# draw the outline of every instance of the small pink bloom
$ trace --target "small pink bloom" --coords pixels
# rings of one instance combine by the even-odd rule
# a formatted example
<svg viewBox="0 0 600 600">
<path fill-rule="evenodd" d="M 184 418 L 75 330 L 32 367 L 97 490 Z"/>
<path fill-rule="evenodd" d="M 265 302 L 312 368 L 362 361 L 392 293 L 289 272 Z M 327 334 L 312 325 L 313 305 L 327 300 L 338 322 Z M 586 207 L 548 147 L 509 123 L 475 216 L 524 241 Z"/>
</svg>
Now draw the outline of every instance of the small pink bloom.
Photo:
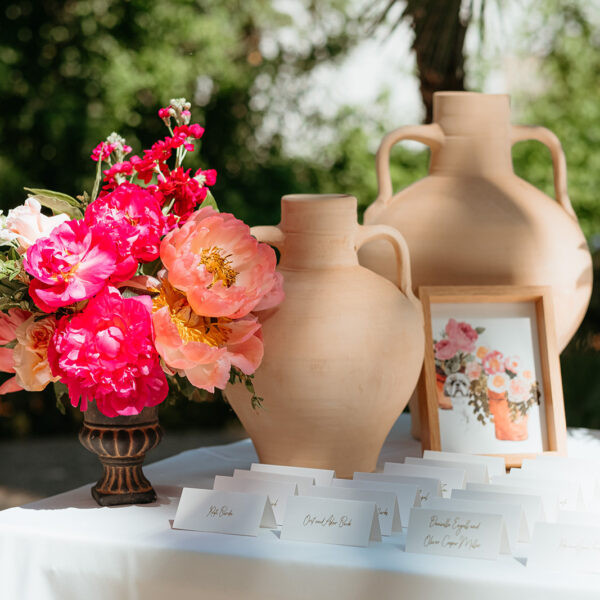
<svg viewBox="0 0 600 600">
<path fill-rule="evenodd" d="M 169 283 L 184 293 L 195 314 L 216 317 L 239 318 L 254 310 L 268 294 L 274 293 L 269 302 L 272 307 L 283 299 L 283 290 L 278 288 L 279 277 L 275 273 L 276 257 L 272 248 L 266 244 L 258 242 L 251 234 L 248 226 L 229 213 L 218 213 L 211 207 L 204 207 L 194 213 L 183 226 L 170 232 L 161 242 L 161 259 L 168 272 Z"/>
<path fill-rule="evenodd" d="M 65 316 L 59 322 L 48 351 L 52 374 L 59 377 L 68 387 L 71 403 L 85 411 L 89 402 L 95 399 L 98 409 L 107 416 L 137 415 L 147 406 L 155 406 L 166 398 L 168 391 L 166 378 L 160 366 L 159 358 L 152 340 L 151 299 L 147 296 L 124 299 L 115 288 L 108 287 L 90 301 L 83 311 L 73 316 Z"/>
<path fill-rule="evenodd" d="M 16 240 L 18 244 L 18 250 L 21 255 L 39 239 L 46 237 L 58 226 L 68 221 L 70 217 L 64 214 L 49 217 L 41 213 L 41 205 L 35 197 L 29 197 L 24 204 L 9 211 L 4 228 L 4 237 Z"/>
<path fill-rule="evenodd" d="M 49 237 L 40 239 L 28 249 L 24 262 L 25 270 L 35 278 L 31 280 L 29 291 L 35 303 L 43 312 L 54 312 L 56 308 L 89 298 L 102 289 L 115 270 L 117 257 L 113 242 L 106 236 L 90 228 L 82 221 L 69 221 L 54 229 Z"/>
<path fill-rule="evenodd" d="M 509 399 L 514 402 L 518 402 L 520 403 L 525 402 L 529 399 L 531 390 L 531 383 L 519 377 L 516 377 L 510 381 L 508 388 L 509 394 Z"/>
<path fill-rule="evenodd" d="M 31 315 L 31 312 L 16 308 L 12 308 L 6 313 L 0 312 L 0 345 L 5 345 L 17 341 L 17 331 L 21 325 L 29 319 Z M 0 372 L 14 373 L 15 369 L 14 350 L 10 348 L 1 347 L 0 350 Z M 9 393 L 23 389 L 19 384 L 15 376 L 10 378 L 0 386 L 0 395 Z"/>
<path fill-rule="evenodd" d="M 434 346 L 435 352 L 435 358 L 439 360 L 448 360 L 452 358 L 456 355 L 458 349 L 450 339 L 444 338 L 436 343 Z"/>
<path fill-rule="evenodd" d="M 450 319 L 446 326 L 446 333 L 449 339 L 451 340 L 458 350 L 467 353 L 471 353 L 475 351 L 476 342 L 478 335 L 474 328 L 466 322 L 458 322 L 454 319 Z"/>
<path fill-rule="evenodd" d="M 476 361 L 472 361 L 467 363 L 465 369 L 465 374 L 471 381 L 476 380 L 480 378 L 482 372 L 482 368 L 480 364 Z"/>
<path fill-rule="evenodd" d="M 506 370 L 514 374 L 518 374 L 522 367 L 521 359 L 517 356 L 510 356 L 505 359 L 504 364 Z"/>
<path fill-rule="evenodd" d="M 482 363 L 483 368 L 487 375 L 492 375 L 498 373 L 504 373 L 504 357 L 502 353 L 498 351 L 493 351 L 484 356 Z"/>
</svg>

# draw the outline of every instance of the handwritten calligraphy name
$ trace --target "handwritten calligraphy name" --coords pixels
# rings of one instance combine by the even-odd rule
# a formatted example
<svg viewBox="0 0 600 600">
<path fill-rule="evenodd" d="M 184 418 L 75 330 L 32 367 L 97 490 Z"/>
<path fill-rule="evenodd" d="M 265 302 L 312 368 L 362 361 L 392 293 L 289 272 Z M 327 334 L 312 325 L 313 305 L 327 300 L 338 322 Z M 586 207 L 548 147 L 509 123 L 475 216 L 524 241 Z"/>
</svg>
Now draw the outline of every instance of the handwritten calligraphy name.
<svg viewBox="0 0 600 600">
<path fill-rule="evenodd" d="M 224 518 L 233 516 L 233 511 L 228 506 L 224 505 L 219 507 L 214 505 L 211 505 L 205 517 L 218 518 Z"/>
<path fill-rule="evenodd" d="M 315 516 L 308 513 L 303 520 L 303 526 L 306 527 L 318 526 L 326 528 L 335 527 L 350 527 L 352 524 L 352 519 L 346 515 L 342 515 L 337 518 L 332 514 L 328 516 Z"/>
</svg>

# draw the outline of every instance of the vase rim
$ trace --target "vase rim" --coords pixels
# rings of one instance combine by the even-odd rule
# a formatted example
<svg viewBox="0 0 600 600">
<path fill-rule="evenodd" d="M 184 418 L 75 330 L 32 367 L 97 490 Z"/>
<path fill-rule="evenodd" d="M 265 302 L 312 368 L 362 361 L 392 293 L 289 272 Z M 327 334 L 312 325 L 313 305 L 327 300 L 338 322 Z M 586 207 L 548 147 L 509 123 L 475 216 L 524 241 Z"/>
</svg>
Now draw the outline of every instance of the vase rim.
<svg viewBox="0 0 600 600">
<path fill-rule="evenodd" d="M 340 193 L 333 193 L 313 194 L 309 193 L 307 194 L 288 194 L 283 196 L 282 200 L 286 202 L 322 202 L 331 200 L 350 199 L 354 198 L 352 195 Z"/>
</svg>

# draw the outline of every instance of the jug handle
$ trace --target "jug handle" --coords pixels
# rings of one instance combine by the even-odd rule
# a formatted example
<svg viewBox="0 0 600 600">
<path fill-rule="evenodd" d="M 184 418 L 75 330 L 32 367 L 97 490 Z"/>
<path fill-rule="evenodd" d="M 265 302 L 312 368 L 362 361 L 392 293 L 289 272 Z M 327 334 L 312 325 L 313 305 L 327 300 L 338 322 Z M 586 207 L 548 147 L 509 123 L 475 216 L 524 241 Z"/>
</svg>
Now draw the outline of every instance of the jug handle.
<svg viewBox="0 0 600 600">
<path fill-rule="evenodd" d="M 257 226 L 250 228 L 250 232 L 259 242 L 263 242 L 276 247 L 280 251 L 282 251 L 284 245 L 285 235 L 279 227 L 275 226 Z"/>
<path fill-rule="evenodd" d="M 380 240 L 388 241 L 393 246 L 395 254 L 397 269 L 397 280 L 399 283 L 399 289 L 406 295 L 409 300 L 418 310 L 421 315 L 422 313 L 421 304 L 412 291 L 412 282 L 410 266 L 410 256 L 408 246 L 403 236 L 395 228 L 385 225 L 359 225 L 358 234 L 356 240 L 356 250 L 366 243 L 371 241 Z"/>
<path fill-rule="evenodd" d="M 520 141 L 533 140 L 541 142 L 550 150 L 552 159 L 554 176 L 554 186 L 556 199 L 566 212 L 575 219 L 577 218 L 572 206 L 567 190 L 567 172 L 565 156 L 560 142 L 558 138 L 553 132 L 546 128 L 539 126 L 511 126 L 511 146 Z"/>
<path fill-rule="evenodd" d="M 425 144 L 434 150 L 441 146 L 444 140 L 444 134 L 440 126 L 436 123 L 426 125 L 404 126 L 389 133 L 382 139 L 376 155 L 376 171 L 378 186 L 378 195 L 373 205 L 380 204 L 383 209 L 391 200 L 393 194 L 389 163 L 391 150 L 394 145 L 403 140 L 414 140 Z"/>
</svg>

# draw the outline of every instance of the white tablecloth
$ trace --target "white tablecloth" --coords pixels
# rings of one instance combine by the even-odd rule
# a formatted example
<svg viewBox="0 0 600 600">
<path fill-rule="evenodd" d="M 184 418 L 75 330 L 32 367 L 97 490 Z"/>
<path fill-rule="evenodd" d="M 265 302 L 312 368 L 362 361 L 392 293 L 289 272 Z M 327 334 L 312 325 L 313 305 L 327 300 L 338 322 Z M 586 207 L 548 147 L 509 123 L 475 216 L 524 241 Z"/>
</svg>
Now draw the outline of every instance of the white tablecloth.
<svg viewBox="0 0 600 600">
<path fill-rule="evenodd" d="M 157 490 L 160 499 L 155 505 L 99 508 L 91 498 L 88 486 L 28 505 L 0 512 L 0 600 L 169 600 L 242 598 L 246 600 L 291 599 L 407 599 L 513 600 L 520 599 L 569 600 L 600 599 L 600 575 L 570 575 L 532 571 L 525 566 L 524 545 L 517 552 L 517 556 L 491 561 L 408 554 L 404 550 L 404 536 L 395 535 L 367 548 L 360 548 L 281 541 L 277 531 L 263 530 L 259 538 L 191 532 L 171 529 L 181 486 L 211 487 L 215 474 L 231 474 L 234 468 L 247 468 L 257 458 L 250 440 L 227 445 L 193 450 L 148 466 L 145 471 Z M 401 460 L 403 456 L 420 454 L 419 444 L 409 438 L 409 418 L 402 416 L 385 444 L 380 460 Z M 600 432 L 578 429 L 569 432 L 569 455 L 600 458 Z"/>
</svg>

